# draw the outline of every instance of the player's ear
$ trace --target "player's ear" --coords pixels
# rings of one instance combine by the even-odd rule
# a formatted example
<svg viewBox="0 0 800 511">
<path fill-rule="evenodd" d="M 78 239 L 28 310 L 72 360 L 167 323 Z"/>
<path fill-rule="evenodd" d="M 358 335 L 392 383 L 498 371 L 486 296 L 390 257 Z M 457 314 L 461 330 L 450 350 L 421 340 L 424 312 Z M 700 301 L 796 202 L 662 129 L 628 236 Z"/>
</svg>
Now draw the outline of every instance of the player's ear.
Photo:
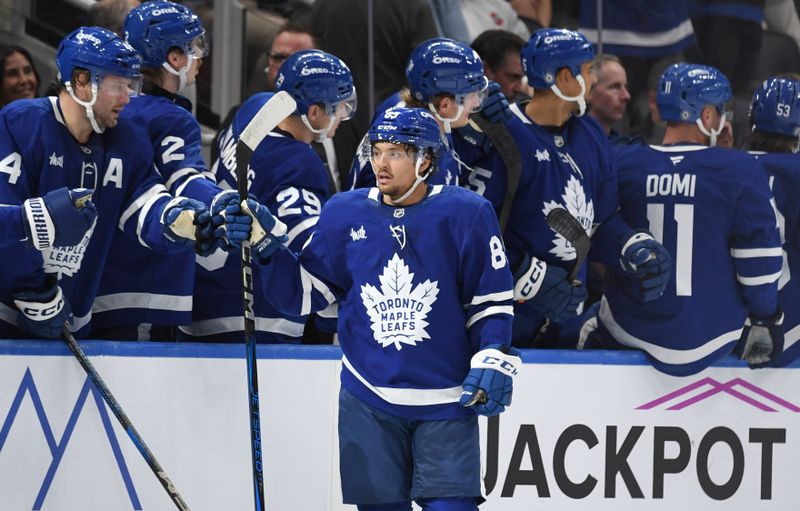
<svg viewBox="0 0 800 511">
<path fill-rule="evenodd" d="M 716 111 L 716 107 L 708 105 L 703 107 L 701 111 L 701 122 L 707 127 L 713 127 L 713 130 L 717 128 L 712 121 L 713 121 L 713 116 Z"/>
<path fill-rule="evenodd" d="M 167 57 L 167 62 L 173 69 L 178 70 L 185 66 L 186 62 L 186 56 L 183 51 L 182 51 L 177 48 L 173 48 L 168 52 Z"/>
<path fill-rule="evenodd" d="M 82 69 L 75 69 L 72 75 L 71 82 L 73 90 L 76 96 L 83 101 L 87 101 L 91 100 L 91 80 L 89 71 Z"/>
<path fill-rule="evenodd" d="M 577 84 L 577 80 L 569 68 L 563 67 L 557 71 L 556 76 L 556 84 L 560 90 L 564 91 L 567 90 L 575 84 Z"/>
</svg>

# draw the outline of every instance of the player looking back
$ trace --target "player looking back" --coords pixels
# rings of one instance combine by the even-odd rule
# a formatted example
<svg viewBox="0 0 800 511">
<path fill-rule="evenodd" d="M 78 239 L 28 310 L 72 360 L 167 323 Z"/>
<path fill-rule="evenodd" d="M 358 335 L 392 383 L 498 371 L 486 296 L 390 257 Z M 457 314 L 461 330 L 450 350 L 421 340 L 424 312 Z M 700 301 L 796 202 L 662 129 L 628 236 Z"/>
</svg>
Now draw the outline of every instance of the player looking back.
<svg viewBox="0 0 800 511">
<path fill-rule="evenodd" d="M 476 511 L 481 485 L 477 414 L 497 415 L 510 403 L 513 375 L 517 373 L 520 361 L 515 350 L 509 349 L 512 314 L 511 278 L 493 209 L 488 201 L 460 187 L 420 183 L 408 194 L 419 176 L 434 171 L 441 148 L 439 127 L 431 113 L 421 109 L 392 108 L 379 115 L 369 132 L 370 156 L 378 187 L 336 194 L 324 207 L 314 233 L 299 253 L 285 247 L 285 229 L 269 210 L 249 201 L 253 220 L 268 234 L 253 241 L 254 262 L 261 266 L 261 284 L 271 303 L 287 313 L 306 314 L 339 301 L 338 336 L 343 352 L 339 409 L 339 433 L 342 487 L 345 503 L 357 504 L 359 509 L 410 510 L 413 499 L 425 509 Z M 235 216 L 241 225 L 230 220 L 228 232 L 234 242 L 237 235 L 250 236 L 250 216 Z"/>
<path fill-rule="evenodd" d="M 642 349 L 656 368 L 672 375 L 694 374 L 731 352 L 740 340 L 743 356 L 753 364 L 764 363 L 782 350 L 781 313 L 778 307 L 777 287 L 782 261 L 779 235 L 769 187 L 764 172 L 752 156 L 735 150 L 714 147 L 725 121 L 725 104 L 732 97 L 728 79 L 714 67 L 689 64 L 673 64 L 662 74 L 657 99 L 660 115 L 668 123 L 661 146 L 621 146 L 617 155 L 621 213 L 632 226 L 648 230 L 667 248 L 674 261 L 674 270 L 662 297 L 644 304 L 623 279 L 616 278 L 607 286 L 598 314 L 598 328 L 589 336 L 590 345 Z M 622 269 L 613 266 L 612 275 L 617 278 Z"/>
<path fill-rule="evenodd" d="M 208 174 L 201 152 L 201 133 L 199 124 L 191 112 L 191 102 L 179 94 L 184 87 L 194 83 L 203 58 L 207 52 L 206 34 L 199 18 L 188 8 L 172 2 L 157 1 L 145 3 L 133 9 L 125 19 L 124 30 L 127 41 L 143 56 L 143 94 L 132 100 L 120 116 L 144 128 L 148 138 L 138 142 L 151 145 L 155 157 L 153 163 L 171 195 L 192 198 L 220 210 L 227 200 L 238 201 L 238 196 L 222 191 Z M 173 340 L 176 326 L 190 324 L 194 278 L 194 254 L 190 252 L 179 254 L 157 254 L 144 248 L 135 240 L 117 233 L 114 240 L 93 310 L 92 329 L 96 337 L 108 339 Z M 205 253 L 216 247 L 206 247 Z"/>
<path fill-rule="evenodd" d="M 61 84 L 57 97 L 17 101 L 5 107 L 0 114 L 0 195 L 4 204 L 20 204 L 32 197 L 42 196 L 50 214 L 50 222 L 37 215 L 47 236 L 31 238 L 33 245 L 20 243 L 1 249 L 0 258 L 4 261 L 0 287 L 0 336 L 5 337 L 58 337 L 65 321 L 70 321 L 74 312 L 73 330 L 78 335 L 87 335 L 92 305 L 114 232 L 120 229 L 146 247 L 163 252 L 190 251 L 198 235 L 201 243 L 211 243 L 210 218 L 203 204 L 187 199 L 175 199 L 168 194 L 152 166 L 153 154 L 149 146 L 136 146 L 146 135 L 130 122 L 120 118 L 120 112 L 129 102 L 129 94 L 139 91 L 141 58 L 135 50 L 110 31 L 94 27 L 83 27 L 71 33 L 60 44 L 55 57 Z M 61 210 L 70 215 L 81 215 L 69 208 L 77 196 L 67 197 L 57 191 L 63 187 L 93 189 L 98 221 L 85 215 L 85 235 L 80 232 L 63 244 L 59 243 Z M 48 242 L 51 224 L 55 225 L 55 241 Z"/>
<path fill-rule="evenodd" d="M 341 121 L 350 117 L 356 109 L 356 93 L 350 71 L 339 58 L 319 50 L 305 50 L 289 56 L 281 66 L 276 78 L 276 89 L 289 93 L 298 105 L 296 112 L 277 126 L 257 147 L 250 163 L 249 193 L 276 212 L 279 219 L 287 225 L 288 246 L 299 251 L 312 232 L 329 191 L 328 171 L 309 144 L 314 140 L 333 136 Z M 219 253 L 200 260 L 201 267 L 197 269 L 193 318 L 192 324 L 181 328 L 180 339 L 242 341 L 244 325 L 241 307 L 241 258 Z M 230 126 L 219 138 L 219 158 L 212 167 L 222 187 L 237 189 L 237 172 L 235 150 L 239 135 L 263 104 L 271 97 L 273 93 L 259 93 L 247 100 L 237 112 Z M 263 290 L 256 286 L 254 298 L 256 336 L 257 342 L 299 342 L 303 334 L 307 313 L 288 316 L 277 311 L 265 298 Z"/>
<path fill-rule="evenodd" d="M 750 109 L 751 132 L 746 146 L 756 157 L 767 174 L 769 185 L 776 203 L 778 222 L 783 249 L 783 265 L 781 277 L 778 282 L 779 302 L 786 315 L 782 327 L 784 334 L 784 352 L 771 365 L 782 366 L 794 360 L 800 353 L 800 282 L 800 203 L 797 199 L 797 193 L 800 188 L 800 176 L 798 172 L 800 143 L 800 81 L 781 78 L 770 78 L 762 83 L 753 96 Z"/>
</svg>

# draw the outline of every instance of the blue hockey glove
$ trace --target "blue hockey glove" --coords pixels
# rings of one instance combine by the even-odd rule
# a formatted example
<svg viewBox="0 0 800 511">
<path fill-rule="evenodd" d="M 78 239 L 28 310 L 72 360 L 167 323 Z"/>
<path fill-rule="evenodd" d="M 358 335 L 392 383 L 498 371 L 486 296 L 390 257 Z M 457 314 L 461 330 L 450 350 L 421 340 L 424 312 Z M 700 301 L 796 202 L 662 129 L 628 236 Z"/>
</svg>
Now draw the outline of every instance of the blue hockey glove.
<svg viewBox="0 0 800 511">
<path fill-rule="evenodd" d="M 236 207 L 229 207 L 226 211 L 227 224 L 226 235 L 230 243 L 239 248 L 244 240 L 248 240 L 254 253 L 262 263 L 266 262 L 279 246 L 288 240 L 286 225 L 272 215 L 268 208 L 252 199 L 249 199 Z"/>
<path fill-rule="evenodd" d="M 60 337 L 65 322 L 72 324 L 73 316 L 69 303 L 63 296 L 61 289 L 53 279 L 44 291 L 20 291 L 13 294 L 14 303 L 19 310 L 17 322 L 19 329 L 37 338 L 55 339 Z"/>
<path fill-rule="evenodd" d="M 226 226 L 227 220 L 226 215 L 227 208 L 233 206 L 237 207 L 240 200 L 238 192 L 231 190 L 224 190 L 217 194 L 211 202 L 210 211 L 211 217 L 210 224 L 211 236 L 203 243 L 198 248 L 197 252 L 201 255 L 208 255 L 214 252 L 217 248 L 221 248 L 226 251 L 232 251 L 235 247 L 231 246 L 227 239 L 226 232 Z"/>
<path fill-rule="evenodd" d="M 627 236 L 621 250 L 620 264 L 627 275 L 636 280 L 639 288 L 635 292 L 642 303 L 649 302 L 656 299 L 662 295 L 670 279 L 672 268 L 672 259 L 668 251 L 652 237 L 650 233 L 644 230 L 637 230 Z"/>
<path fill-rule="evenodd" d="M 514 299 L 520 302 L 524 302 L 540 314 L 554 322 L 560 323 L 577 315 L 578 307 L 587 299 L 588 293 L 585 285 L 574 286 L 567 280 L 569 271 L 554 265 L 550 265 L 535 257 L 531 259 L 526 256 L 520 268 L 514 276 Z"/>
<path fill-rule="evenodd" d="M 741 336 L 734 351 L 740 359 L 747 361 L 751 369 L 766 367 L 772 360 L 777 359 L 784 349 L 784 336 L 782 328 L 784 316 L 781 310 L 771 317 L 760 319 L 751 316 L 747 319 Z"/>
<path fill-rule="evenodd" d="M 486 98 L 483 103 L 481 111 L 488 120 L 493 123 L 503 123 L 512 118 L 513 115 L 510 109 L 508 101 L 503 93 L 499 84 L 493 81 L 489 81 Z"/>
<path fill-rule="evenodd" d="M 463 389 L 460 399 L 460 405 L 467 407 L 473 407 L 479 415 L 492 416 L 502 413 L 511 402 L 513 387 L 513 377 L 518 374 L 518 370 L 521 365 L 520 352 L 514 348 L 497 345 L 491 345 L 476 353 L 471 360 L 471 368 L 463 383 Z"/>
<path fill-rule="evenodd" d="M 36 249 L 42 250 L 54 247 L 73 246 L 81 242 L 86 233 L 93 225 L 97 216 L 96 206 L 91 201 L 93 190 L 81 188 L 70 190 L 64 187 L 50 192 L 43 196 L 29 199 L 23 202 L 22 214 L 23 224 L 27 237 Z"/>
<path fill-rule="evenodd" d="M 183 197 L 175 197 L 168 202 L 163 211 L 161 219 L 165 237 L 176 244 L 187 245 L 194 244 L 199 253 L 204 245 L 213 245 L 214 229 L 211 224 L 211 216 L 206 206 L 197 200 Z"/>
</svg>

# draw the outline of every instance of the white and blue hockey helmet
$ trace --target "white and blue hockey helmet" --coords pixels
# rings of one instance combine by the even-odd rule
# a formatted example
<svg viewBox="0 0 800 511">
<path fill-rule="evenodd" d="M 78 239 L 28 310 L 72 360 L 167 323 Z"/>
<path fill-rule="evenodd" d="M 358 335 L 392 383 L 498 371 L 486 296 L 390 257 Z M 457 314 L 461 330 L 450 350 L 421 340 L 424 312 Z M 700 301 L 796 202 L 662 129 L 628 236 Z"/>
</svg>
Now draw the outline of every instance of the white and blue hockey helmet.
<svg viewBox="0 0 800 511">
<path fill-rule="evenodd" d="M 796 138 L 800 137 L 800 81 L 783 78 L 770 78 L 762 82 L 754 94 L 750 105 L 749 114 L 750 123 L 753 129 L 767 133 L 777 134 Z"/>
<path fill-rule="evenodd" d="M 727 104 L 732 98 L 731 86 L 726 76 L 713 66 L 683 63 L 677 63 L 668 67 L 661 76 L 657 94 L 657 103 L 660 115 L 663 120 L 670 122 L 695 123 L 700 117 L 703 108 L 710 105 L 716 107 L 721 114 L 725 113 Z"/>
<path fill-rule="evenodd" d="M 56 63 L 60 79 L 66 84 L 70 84 L 75 70 L 80 69 L 89 71 L 92 84 L 99 84 L 103 77 L 110 75 L 131 79 L 132 83 L 129 88 L 135 93 L 141 81 L 141 56 L 132 46 L 121 39 L 111 31 L 98 27 L 80 27 L 64 38 L 59 45 L 56 55 Z"/>
<path fill-rule="evenodd" d="M 474 92 L 482 94 L 488 86 L 488 80 L 484 74 L 484 68 L 479 56 L 472 48 L 460 42 L 445 38 L 434 38 L 422 43 L 415 48 L 409 58 L 406 70 L 406 75 L 411 93 L 418 101 L 431 102 L 433 98 L 441 94 L 451 94 L 458 104 L 463 104 L 465 96 Z"/>
<path fill-rule="evenodd" d="M 529 39 L 521 51 L 522 68 L 528 80 L 529 85 L 535 89 L 549 89 L 555 84 L 558 71 L 563 68 L 568 68 L 576 79 L 581 76 L 581 68 L 584 63 L 592 61 L 595 55 L 594 48 L 584 35 L 575 31 L 557 28 L 545 28 L 536 31 Z"/>
<path fill-rule="evenodd" d="M 176 47 L 184 53 L 198 59 L 205 57 L 208 53 L 208 44 L 205 31 L 199 18 L 193 11 L 183 5 L 165 1 L 145 2 L 129 12 L 125 20 L 124 29 L 125 39 L 143 56 L 143 66 L 151 68 L 159 68 L 166 62 L 169 52 Z"/>
</svg>

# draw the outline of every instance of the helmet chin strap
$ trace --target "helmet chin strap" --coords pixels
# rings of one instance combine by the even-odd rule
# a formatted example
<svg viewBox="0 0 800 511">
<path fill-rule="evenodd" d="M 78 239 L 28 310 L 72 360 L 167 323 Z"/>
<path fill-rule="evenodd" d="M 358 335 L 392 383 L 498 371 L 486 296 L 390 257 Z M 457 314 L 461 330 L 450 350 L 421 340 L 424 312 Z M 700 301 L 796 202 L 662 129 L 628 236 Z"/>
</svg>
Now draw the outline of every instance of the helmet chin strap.
<svg viewBox="0 0 800 511">
<path fill-rule="evenodd" d="M 311 131 L 315 136 L 315 140 L 321 144 L 325 139 L 332 128 L 336 120 L 336 116 L 335 115 L 331 117 L 327 127 L 319 129 L 314 128 L 311 124 L 306 114 L 301 115 L 301 119 L 307 129 Z"/>
<path fill-rule="evenodd" d="M 717 142 L 717 137 L 724 127 L 725 122 L 727 114 L 723 113 L 720 118 L 720 124 L 716 130 L 712 129 L 710 131 L 703 125 L 701 116 L 696 119 L 696 123 L 701 132 L 705 135 L 709 137 L 709 147 L 715 147 Z"/>
<path fill-rule="evenodd" d="M 189 71 L 193 63 L 194 59 L 193 55 L 189 54 L 187 57 L 187 64 L 179 70 L 176 70 L 166 61 L 162 63 L 162 67 L 168 71 L 171 74 L 179 77 L 179 82 L 178 91 L 182 91 L 187 84 L 187 76 Z"/>
<path fill-rule="evenodd" d="M 585 102 L 586 85 L 583 76 L 579 75 L 575 78 L 580 85 L 580 93 L 575 96 L 567 96 L 560 90 L 556 84 L 551 85 L 551 89 L 556 96 L 565 101 L 572 102 L 578 102 L 579 110 L 578 116 L 583 116 L 586 111 L 586 100 Z"/>
<path fill-rule="evenodd" d="M 425 155 L 423 151 L 418 151 L 415 163 L 415 180 L 409 190 L 396 200 L 389 197 L 389 200 L 395 205 L 399 204 L 409 197 L 417 188 L 422 183 L 431 175 L 430 169 L 424 177 L 420 176 L 420 168 L 425 159 Z"/>
<path fill-rule="evenodd" d="M 444 124 L 444 130 L 446 134 L 450 134 L 452 132 L 451 123 L 459 119 L 463 113 L 464 109 L 463 103 L 458 105 L 456 113 L 453 117 L 446 118 L 441 116 L 438 112 L 433 103 L 429 102 L 428 105 L 429 109 L 434 115 L 434 116 Z"/>
<path fill-rule="evenodd" d="M 105 126 L 101 127 L 96 120 L 94 115 L 93 106 L 96 102 L 98 94 L 97 93 L 98 88 L 96 83 L 91 83 L 92 96 L 91 100 L 87 102 L 81 100 L 75 95 L 70 82 L 66 82 L 65 85 L 68 92 L 71 97 L 75 102 L 84 107 L 85 112 L 94 132 L 100 134 L 102 134 L 105 130 Z"/>
</svg>

